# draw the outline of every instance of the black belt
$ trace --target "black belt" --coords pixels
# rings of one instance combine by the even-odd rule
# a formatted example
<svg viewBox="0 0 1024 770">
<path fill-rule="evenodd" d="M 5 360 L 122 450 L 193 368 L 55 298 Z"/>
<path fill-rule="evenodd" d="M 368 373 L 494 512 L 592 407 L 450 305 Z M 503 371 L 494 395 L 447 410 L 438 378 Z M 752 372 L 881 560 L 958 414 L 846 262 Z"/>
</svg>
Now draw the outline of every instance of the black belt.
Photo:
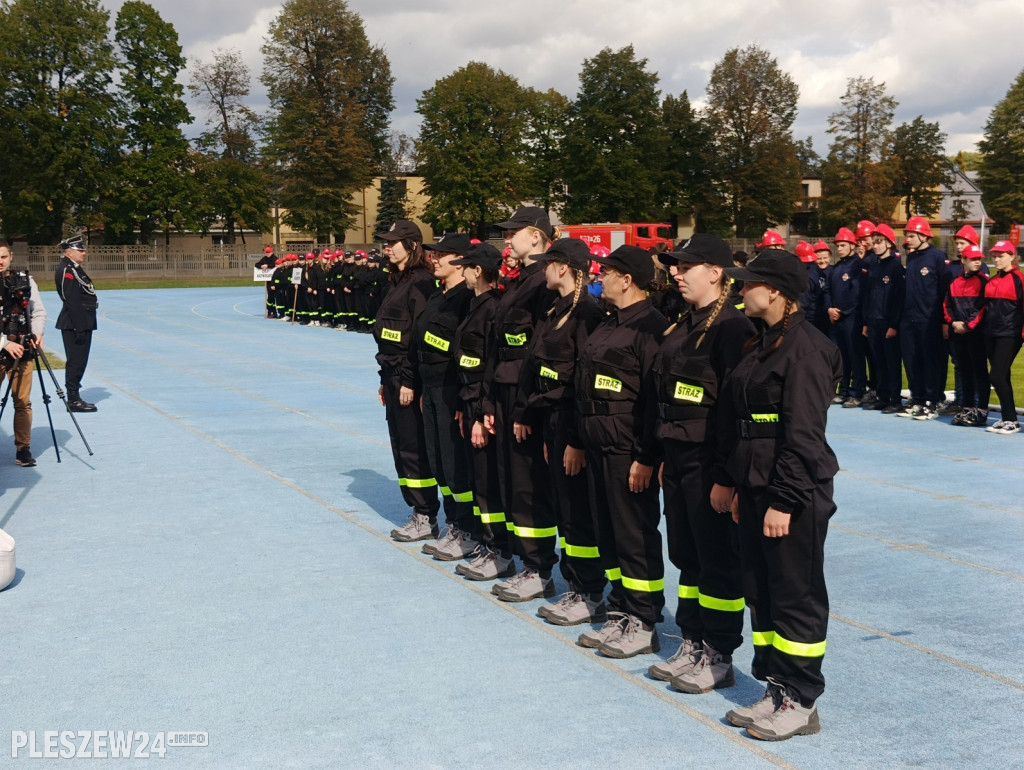
<svg viewBox="0 0 1024 770">
<path fill-rule="evenodd" d="M 471 384 L 483 381 L 485 373 L 483 372 L 463 372 L 461 371 L 458 373 L 460 382 L 463 384 Z"/>
<path fill-rule="evenodd" d="M 736 420 L 737 432 L 740 438 L 744 439 L 773 438 L 779 435 L 779 424 L 770 422 L 766 423 L 743 420 Z"/>
<path fill-rule="evenodd" d="M 659 417 L 663 420 L 673 420 L 702 419 L 707 417 L 710 407 L 672 405 L 674 404 L 659 403 L 658 408 Z"/>
<path fill-rule="evenodd" d="M 586 401 L 579 401 L 577 404 L 579 413 L 584 416 L 601 415 L 610 415 L 627 413 L 632 411 L 634 406 L 633 402 Z"/>
<path fill-rule="evenodd" d="M 528 350 L 525 346 L 521 348 L 502 347 L 498 349 L 498 354 L 499 360 L 504 361 L 516 360 L 526 358 Z"/>
</svg>

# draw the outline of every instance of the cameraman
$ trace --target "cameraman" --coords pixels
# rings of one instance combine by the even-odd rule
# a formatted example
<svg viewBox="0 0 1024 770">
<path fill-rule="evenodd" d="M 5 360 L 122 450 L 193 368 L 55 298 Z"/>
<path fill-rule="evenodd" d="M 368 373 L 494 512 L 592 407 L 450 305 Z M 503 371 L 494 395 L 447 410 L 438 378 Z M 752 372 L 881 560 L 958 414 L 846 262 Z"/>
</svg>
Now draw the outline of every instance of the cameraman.
<svg viewBox="0 0 1024 770">
<path fill-rule="evenodd" d="M 65 382 L 67 391 L 68 407 L 71 412 L 97 412 L 96 405 L 81 400 L 80 393 L 81 380 L 88 362 L 92 333 L 97 327 L 97 312 L 98 302 L 93 284 L 81 265 L 87 255 L 83 237 L 79 235 L 67 239 L 60 244 L 64 254 L 55 271 L 55 285 L 63 306 L 56 322 L 56 328 L 61 329 L 66 357 Z"/>
<path fill-rule="evenodd" d="M 3 306 L 0 333 L 0 385 L 5 377 L 9 377 L 14 404 L 14 437 L 16 448 L 15 465 L 30 467 L 37 465 L 30 449 L 32 418 L 30 396 L 32 385 L 32 351 L 27 337 L 32 337 L 37 348 L 42 349 L 42 340 L 47 316 L 35 280 L 26 272 L 11 272 L 12 252 L 8 241 L 0 239 L 0 289 Z M 24 305 L 23 293 L 27 293 L 28 305 Z"/>
</svg>

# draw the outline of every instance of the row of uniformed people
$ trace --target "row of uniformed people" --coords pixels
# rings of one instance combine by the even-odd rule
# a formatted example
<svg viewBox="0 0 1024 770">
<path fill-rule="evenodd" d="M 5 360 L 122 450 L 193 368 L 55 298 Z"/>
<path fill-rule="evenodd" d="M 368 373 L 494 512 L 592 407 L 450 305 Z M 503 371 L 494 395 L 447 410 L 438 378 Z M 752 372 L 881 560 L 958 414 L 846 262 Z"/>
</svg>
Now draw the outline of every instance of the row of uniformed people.
<svg viewBox="0 0 1024 770">
<path fill-rule="evenodd" d="M 664 485 L 669 557 L 680 570 L 676 617 L 685 641 L 670 659 L 651 666 L 650 673 L 685 692 L 698 693 L 734 684 L 731 655 L 741 642 L 744 607 L 751 606 L 756 676 L 769 682 L 761 701 L 729 712 L 729 720 L 768 740 L 816 731 L 828 609 L 821 560 L 836 462 L 824 439 L 825 413 L 839 375 L 839 355 L 831 343 L 805 322 L 796 300 L 808 280 L 799 259 L 785 252 L 763 255 L 735 276 L 743 280 L 746 314 L 763 320 L 761 334 L 728 300 L 731 253 L 723 240 L 698 234 L 678 251 L 660 255 L 692 310 L 673 326 L 653 307 L 645 290 L 655 272 L 650 253 L 625 245 L 601 260 L 602 308 L 585 288 L 591 253 L 583 241 L 560 237 L 542 209 L 527 206 L 499 225 L 521 273 L 503 294 L 496 290 L 502 258 L 495 248 L 453 234 L 424 247 L 415 224 L 400 220 L 383 238 L 392 281 L 374 327 L 385 410 L 400 487 L 413 515 L 391 535 L 401 542 L 427 541 L 423 551 L 456 566 L 467 579 L 495 582 L 491 593 L 507 603 L 555 597 L 552 569 L 558 564 L 569 591 L 539 611 L 551 624 L 596 624 L 578 643 L 619 659 L 660 650 L 656 625 L 665 605 L 659 490 Z M 443 505 L 447 527 L 440 533 L 437 517 Z"/>
</svg>

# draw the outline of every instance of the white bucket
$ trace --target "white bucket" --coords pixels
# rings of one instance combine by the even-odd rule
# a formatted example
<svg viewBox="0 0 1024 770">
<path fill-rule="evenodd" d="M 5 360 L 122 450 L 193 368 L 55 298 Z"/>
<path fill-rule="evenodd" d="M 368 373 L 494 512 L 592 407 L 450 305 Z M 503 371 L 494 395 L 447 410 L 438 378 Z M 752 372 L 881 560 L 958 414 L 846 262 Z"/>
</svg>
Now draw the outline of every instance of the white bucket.
<svg viewBox="0 0 1024 770">
<path fill-rule="evenodd" d="M 15 540 L 9 534 L 0 529 L 0 591 L 7 587 L 13 580 L 15 576 Z"/>
</svg>

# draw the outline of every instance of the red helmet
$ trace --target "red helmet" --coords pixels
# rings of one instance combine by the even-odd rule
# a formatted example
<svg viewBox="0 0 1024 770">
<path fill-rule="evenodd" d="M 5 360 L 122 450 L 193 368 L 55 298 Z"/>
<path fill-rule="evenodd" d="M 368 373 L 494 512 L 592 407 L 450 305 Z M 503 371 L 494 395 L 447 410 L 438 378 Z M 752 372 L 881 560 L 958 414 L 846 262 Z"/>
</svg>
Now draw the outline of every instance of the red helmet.
<svg viewBox="0 0 1024 770">
<path fill-rule="evenodd" d="M 841 227 L 838 231 L 834 239 L 836 243 L 844 242 L 852 244 L 856 244 L 857 238 L 851 230 L 845 227 Z"/>
<path fill-rule="evenodd" d="M 873 223 L 868 220 L 862 220 L 856 224 L 856 235 L 857 239 L 869 237 L 874 233 L 875 227 Z"/>
<path fill-rule="evenodd" d="M 815 253 L 824 251 L 831 253 L 830 247 L 823 240 L 819 240 L 814 244 L 812 248 Z"/>
<path fill-rule="evenodd" d="M 794 251 L 795 255 L 799 258 L 801 262 L 807 263 L 816 262 L 816 256 L 813 247 L 807 241 L 801 240 L 797 242 Z"/>
<path fill-rule="evenodd" d="M 313 252 L 307 252 L 305 256 L 305 259 L 310 260 L 314 259 L 315 254 L 314 256 Z"/>
<path fill-rule="evenodd" d="M 961 259 L 983 259 L 984 256 L 981 250 L 978 246 L 971 244 L 966 247 L 961 255 Z"/>
<path fill-rule="evenodd" d="M 773 230 L 766 230 L 761 241 L 758 245 L 762 247 L 773 246 L 784 246 L 785 242 L 782 236 L 777 232 Z"/>
<path fill-rule="evenodd" d="M 502 258 L 504 259 L 510 257 L 512 253 L 510 247 L 507 246 L 503 249 L 502 254 Z"/>
<path fill-rule="evenodd" d="M 907 232 L 913 232 L 926 237 L 932 237 L 932 232 L 929 223 L 925 218 L 918 216 L 914 216 L 909 219 L 904 229 Z"/>
<path fill-rule="evenodd" d="M 357 258 L 361 258 L 363 259 L 367 258 L 367 254 L 364 250 L 358 249 L 354 253 Z"/>
<path fill-rule="evenodd" d="M 1012 243 L 1006 240 L 1002 240 L 997 242 L 994 246 L 989 249 L 989 254 L 1001 253 L 1014 254 L 1016 253 L 1016 249 Z"/>
<path fill-rule="evenodd" d="M 593 274 L 597 274 L 601 272 L 601 267 L 600 263 L 596 260 L 592 260 L 590 263 L 589 273 Z"/>
<path fill-rule="evenodd" d="M 470 240 L 470 244 L 473 245 L 477 245 L 482 244 L 480 240 L 476 238 L 471 238 Z"/>
<path fill-rule="evenodd" d="M 599 243 L 592 243 L 590 246 L 590 251 L 591 255 L 600 258 L 605 258 L 609 256 L 611 252 L 607 247 Z"/>
<path fill-rule="evenodd" d="M 280 258 L 276 258 L 278 259 L 275 259 L 275 265 L 279 266 L 280 265 L 283 263 L 284 259 Z"/>
<path fill-rule="evenodd" d="M 886 224 L 880 224 L 875 227 L 874 234 L 880 235 L 886 238 L 892 245 L 896 245 L 896 237 L 894 232 L 890 226 Z"/>
<path fill-rule="evenodd" d="M 965 225 L 956 233 L 955 238 L 966 240 L 971 244 L 976 247 L 979 245 L 979 237 L 977 231 L 971 226 Z"/>
<path fill-rule="evenodd" d="M 271 246 L 269 246 L 264 249 L 265 254 L 271 254 L 274 252 L 274 248 Z"/>
</svg>

